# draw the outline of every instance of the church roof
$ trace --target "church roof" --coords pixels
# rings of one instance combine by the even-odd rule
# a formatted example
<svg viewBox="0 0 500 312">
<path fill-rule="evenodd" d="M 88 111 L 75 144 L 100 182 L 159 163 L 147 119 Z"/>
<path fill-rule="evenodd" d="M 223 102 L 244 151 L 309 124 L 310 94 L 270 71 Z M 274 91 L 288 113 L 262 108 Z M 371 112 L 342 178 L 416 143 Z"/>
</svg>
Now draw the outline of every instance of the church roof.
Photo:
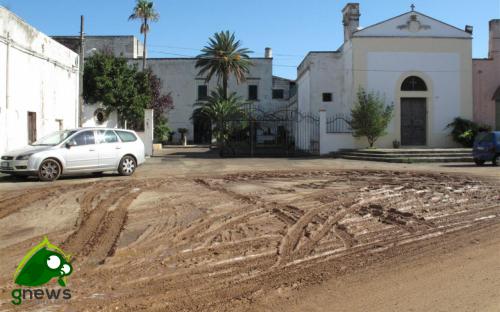
<svg viewBox="0 0 500 312">
<path fill-rule="evenodd" d="M 463 38 L 465 39 L 472 38 L 472 35 L 466 31 L 438 20 L 416 11 L 410 11 L 403 14 L 367 27 L 354 32 L 353 37 L 427 37 L 450 38 Z"/>
</svg>

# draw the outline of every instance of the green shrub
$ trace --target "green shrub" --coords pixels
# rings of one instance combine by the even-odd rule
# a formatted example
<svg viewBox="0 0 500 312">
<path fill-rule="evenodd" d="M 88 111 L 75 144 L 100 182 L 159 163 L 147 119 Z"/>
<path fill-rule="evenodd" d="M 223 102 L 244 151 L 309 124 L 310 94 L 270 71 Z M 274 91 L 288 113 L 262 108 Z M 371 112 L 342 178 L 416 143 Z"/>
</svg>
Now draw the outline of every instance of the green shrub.
<svg viewBox="0 0 500 312">
<path fill-rule="evenodd" d="M 351 120 L 350 125 L 353 130 L 353 137 L 366 137 L 371 149 L 378 138 L 386 134 L 386 129 L 393 116 L 394 107 L 392 105 L 386 106 L 384 100 L 376 94 L 372 92 L 367 93 L 364 89 L 360 87 L 357 93 L 357 101 L 351 111 Z"/>
<path fill-rule="evenodd" d="M 487 131 L 491 131 L 491 127 L 487 125 L 477 123 L 473 121 L 459 117 L 456 117 L 453 122 L 447 125 L 447 128 L 452 128 L 451 134 L 454 141 L 460 144 L 465 147 L 472 147 L 474 142 L 475 138 L 479 132 Z"/>
<path fill-rule="evenodd" d="M 161 143 L 165 141 L 168 137 L 170 130 L 167 123 L 167 119 L 163 116 L 161 116 L 161 117 L 157 119 L 155 124 L 154 125 L 154 142 L 159 143 Z"/>
</svg>

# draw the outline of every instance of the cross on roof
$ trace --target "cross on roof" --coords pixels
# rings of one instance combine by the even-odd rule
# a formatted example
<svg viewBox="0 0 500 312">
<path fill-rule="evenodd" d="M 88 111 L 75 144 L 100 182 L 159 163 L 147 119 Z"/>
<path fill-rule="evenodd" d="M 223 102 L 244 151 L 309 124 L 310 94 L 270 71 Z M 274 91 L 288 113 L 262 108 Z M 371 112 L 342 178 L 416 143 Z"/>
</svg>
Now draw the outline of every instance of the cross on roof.
<svg viewBox="0 0 500 312">
<path fill-rule="evenodd" d="M 410 8 L 411 6 L 411 11 L 414 11 L 415 10 L 415 6 L 416 5 L 412 4 L 411 4 Z"/>
</svg>

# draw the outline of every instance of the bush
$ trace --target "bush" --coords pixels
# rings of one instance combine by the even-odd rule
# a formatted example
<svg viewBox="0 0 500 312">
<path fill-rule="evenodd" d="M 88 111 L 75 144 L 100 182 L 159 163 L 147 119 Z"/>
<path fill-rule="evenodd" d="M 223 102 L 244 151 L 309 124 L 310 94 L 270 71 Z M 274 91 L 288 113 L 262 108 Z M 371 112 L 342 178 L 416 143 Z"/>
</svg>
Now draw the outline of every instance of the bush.
<svg viewBox="0 0 500 312">
<path fill-rule="evenodd" d="M 154 125 L 154 142 L 158 143 L 162 143 L 167 139 L 170 132 L 170 128 L 168 127 L 167 120 L 164 116 L 160 116 L 156 121 Z"/>
<path fill-rule="evenodd" d="M 378 138 L 386 134 L 386 129 L 393 116 L 394 107 L 392 105 L 388 106 L 385 105 L 385 101 L 376 94 L 372 93 L 368 93 L 362 88 L 360 88 L 357 93 L 357 102 L 351 110 L 351 120 L 350 125 L 353 130 L 353 137 L 366 137 L 371 148 Z"/>
<path fill-rule="evenodd" d="M 447 128 L 452 128 L 451 134 L 454 141 L 460 144 L 465 147 L 473 147 L 474 140 L 478 133 L 485 131 L 491 131 L 491 127 L 487 125 L 477 123 L 473 121 L 464 118 L 456 117 L 453 122 L 447 125 Z"/>
</svg>

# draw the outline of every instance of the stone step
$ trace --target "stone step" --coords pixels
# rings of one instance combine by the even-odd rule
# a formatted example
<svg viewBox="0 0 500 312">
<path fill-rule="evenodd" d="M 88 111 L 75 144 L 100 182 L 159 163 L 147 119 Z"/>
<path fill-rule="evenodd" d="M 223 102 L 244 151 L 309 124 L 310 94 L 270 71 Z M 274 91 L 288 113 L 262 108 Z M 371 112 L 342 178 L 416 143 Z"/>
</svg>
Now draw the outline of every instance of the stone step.
<svg viewBox="0 0 500 312">
<path fill-rule="evenodd" d="M 401 163 L 429 163 L 452 162 L 472 162 L 473 160 L 472 156 L 437 157 L 421 157 L 417 156 L 403 157 L 365 156 L 354 156 L 343 154 L 339 154 L 336 156 L 345 159 L 353 160 L 376 161 L 382 162 Z"/>
<path fill-rule="evenodd" d="M 469 155 L 473 152 L 471 148 L 455 148 L 427 149 L 409 149 L 403 148 L 401 149 L 342 149 L 338 152 L 343 153 L 349 153 L 353 152 L 360 153 L 365 153 L 381 155 L 400 154 L 409 154 L 413 155 L 428 154 L 463 154 L 468 153 Z"/>
<path fill-rule="evenodd" d="M 443 153 L 422 153 L 418 154 L 400 153 L 381 153 L 359 152 L 342 152 L 339 154 L 348 156 L 371 157 L 379 157 L 396 158 L 419 157 L 438 157 L 442 158 L 449 157 L 471 157 L 472 153 L 471 152 Z"/>
</svg>

